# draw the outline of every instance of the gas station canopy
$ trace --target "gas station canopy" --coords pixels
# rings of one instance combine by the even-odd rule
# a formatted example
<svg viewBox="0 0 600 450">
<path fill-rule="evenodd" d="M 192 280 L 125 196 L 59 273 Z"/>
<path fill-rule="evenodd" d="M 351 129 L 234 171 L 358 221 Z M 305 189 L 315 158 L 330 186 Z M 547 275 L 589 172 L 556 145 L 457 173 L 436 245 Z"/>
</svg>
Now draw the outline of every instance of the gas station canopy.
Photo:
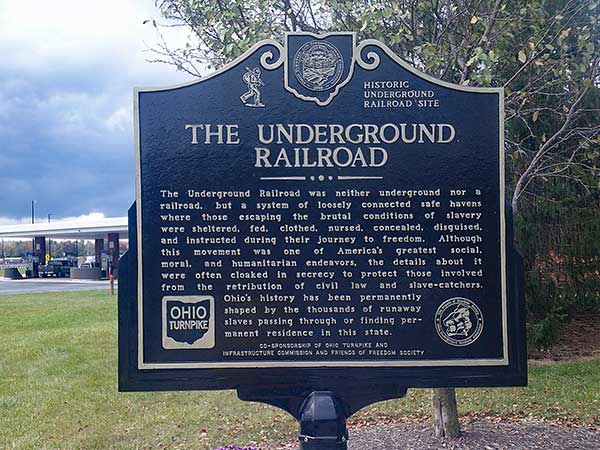
<svg viewBox="0 0 600 450">
<path fill-rule="evenodd" d="M 126 216 L 110 218 L 88 219 L 77 221 L 54 221 L 49 223 L 43 222 L 32 224 L 20 224 L 4 226 L 0 226 L 0 238 L 33 238 L 37 236 L 43 236 L 47 238 L 76 240 L 87 239 L 108 239 L 108 234 L 119 233 L 119 238 L 126 239 L 128 231 L 128 221 Z"/>
</svg>

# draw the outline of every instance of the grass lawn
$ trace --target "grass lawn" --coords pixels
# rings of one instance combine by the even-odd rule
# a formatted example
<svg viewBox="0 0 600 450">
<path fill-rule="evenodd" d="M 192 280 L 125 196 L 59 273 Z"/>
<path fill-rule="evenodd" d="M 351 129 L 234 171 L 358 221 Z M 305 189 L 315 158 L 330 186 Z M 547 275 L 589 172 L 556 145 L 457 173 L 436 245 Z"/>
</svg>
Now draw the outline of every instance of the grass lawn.
<svg viewBox="0 0 600 450">
<path fill-rule="evenodd" d="M 238 401 L 234 392 L 117 393 L 117 342 L 116 299 L 103 291 L 79 292 L 0 296 L 0 449 L 108 449 L 169 449 L 182 448 L 209 449 L 231 443 L 246 445 L 255 442 L 262 444 L 293 440 L 297 431 L 295 422 L 284 413 L 265 405 Z M 530 366 L 530 388 L 466 389 L 458 391 L 460 414 L 470 416 L 497 416 L 513 418 L 563 419 L 583 424 L 600 425 L 600 360 Z M 428 390 L 410 390 L 407 398 L 373 405 L 352 418 L 351 423 L 399 419 L 405 417 L 428 417 Z"/>
</svg>

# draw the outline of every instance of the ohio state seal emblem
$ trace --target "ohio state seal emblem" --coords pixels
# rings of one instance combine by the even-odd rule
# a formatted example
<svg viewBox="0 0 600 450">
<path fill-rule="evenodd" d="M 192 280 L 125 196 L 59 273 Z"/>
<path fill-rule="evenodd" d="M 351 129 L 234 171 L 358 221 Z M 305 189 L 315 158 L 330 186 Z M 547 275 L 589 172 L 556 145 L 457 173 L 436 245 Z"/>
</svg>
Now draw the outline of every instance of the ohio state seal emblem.
<svg viewBox="0 0 600 450">
<path fill-rule="evenodd" d="M 301 85 L 310 90 L 319 92 L 328 90 L 335 86 L 340 79 L 344 70 L 344 62 L 340 52 L 333 44 L 320 40 L 318 41 L 310 41 L 301 46 L 295 55 L 293 62 L 293 70 L 295 77 Z"/>
</svg>

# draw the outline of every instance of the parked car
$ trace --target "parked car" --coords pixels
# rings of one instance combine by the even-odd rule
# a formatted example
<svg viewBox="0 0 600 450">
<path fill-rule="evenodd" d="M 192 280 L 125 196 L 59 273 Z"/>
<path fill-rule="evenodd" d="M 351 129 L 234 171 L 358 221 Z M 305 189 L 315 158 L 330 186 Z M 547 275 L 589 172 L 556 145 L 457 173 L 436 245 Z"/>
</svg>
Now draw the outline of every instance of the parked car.
<svg viewBox="0 0 600 450">
<path fill-rule="evenodd" d="M 78 267 L 83 268 L 90 268 L 101 267 L 99 263 L 93 262 L 84 262 Z"/>
<path fill-rule="evenodd" d="M 70 276 L 70 267 L 76 267 L 76 263 L 71 260 L 67 259 L 52 259 L 45 265 L 41 265 L 38 269 L 38 273 L 40 277 L 50 277 L 48 276 L 65 277 Z"/>
</svg>

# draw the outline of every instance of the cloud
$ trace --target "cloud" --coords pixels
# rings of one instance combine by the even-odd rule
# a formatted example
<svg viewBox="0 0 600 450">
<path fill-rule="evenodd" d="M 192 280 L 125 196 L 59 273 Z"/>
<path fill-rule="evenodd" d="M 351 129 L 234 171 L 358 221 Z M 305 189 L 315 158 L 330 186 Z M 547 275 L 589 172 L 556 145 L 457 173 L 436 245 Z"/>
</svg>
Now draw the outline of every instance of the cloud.
<svg viewBox="0 0 600 450">
<path fill-rule="evenodd" d="M 106 121 L 106 125 L 109 130 L 123 132 L 131 129 L 132 125 L 132 121 L 131 112 L 128 108 L 124 107 L 120 107 L 115 110 L 110 115 Z"/>
<path fill-rule="evenodd" d="M 36 206 L 43 216 L 48 212 L 64 217 L 96 212 L 111 216 L 124 216 L 134 197 L 134 165 L 132 119 L 132 94 L 134 86 L 165 85 L 189 81 L 189 76 L 176 71 L 173 66 L 146 63 L 145 42 L 156 43 L 155 30 L 149 25 L 143 25 L 143 20 L 159 16 L 151 0 L 105 0 L 101 2 L 20 0 L 0 3 L 0 50 L 2 69 L 0 73 L 0 184 L 2 191 L 1 220 L 17 220 L 28 215 L 31 200 L 37 200 Z M 169 39 L 179 44 L 186 38 L 183 32 L 173 29 Z"/>
<path fill-rule="evenodd" d="M 105 214 L 96 212 L 96 213 L 85 214 L 78 216 L 63 217 L 57 218 L 52 214 L 51 221 L 61 220 L 59 221 L 68 221 L 87 222 L 100 220 L 105 218 Z M 4 217 L 0 216 L 0 226 L 12 225 L 25 224 L 31 224 L 31 216 L 18 218 L 12 217 Z M 43 220 L 43 221 L 47 220 L 47 216 L 42 218 L 37 218 L 38 221 Z"/>
<path fill-rule="evenodd" d="M 0 226 L 11 225 L 30 223 L 30 218 L 23 217 L 19 218 L 13 217 L 4 217 L 0 216 Z"/>
</svg>

